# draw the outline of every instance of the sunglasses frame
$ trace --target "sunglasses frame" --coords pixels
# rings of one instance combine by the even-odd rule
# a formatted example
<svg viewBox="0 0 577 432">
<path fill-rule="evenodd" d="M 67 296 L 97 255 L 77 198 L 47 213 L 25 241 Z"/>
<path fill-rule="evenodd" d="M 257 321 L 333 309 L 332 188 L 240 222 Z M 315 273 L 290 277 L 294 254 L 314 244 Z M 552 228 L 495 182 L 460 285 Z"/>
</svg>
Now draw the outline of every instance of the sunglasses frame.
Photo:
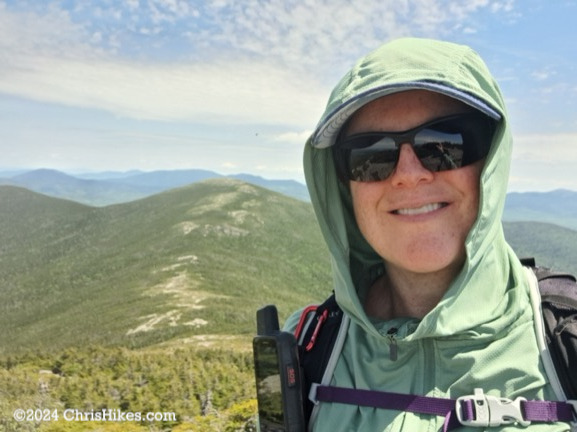
<svg viewBox="0 0 577 432">
<path fill-rule="evenodd" d="M 468 124 L 470 126 L 468 131 L 462 130 L 458 132 L 462 135 L 467 135 L 466 132 L 474 132 L 471 136 L 478 137 L 477 147 L 467 148 L 469 158 L 465 158 L 465 150 L 458 166 L 443 167 L 439 165 L 438 169 L 431 169 L 424 164 L 425 168 L 435 172 L 457 169 L 472 164 L 486 157 L 489 152 L 497 122 L 479 111 L 463 113 L 437 118 L 408 130 L 395 132 L 367 132 L 355 134 L 345 137 L 344 133 L 347 127 L 346 123 L 343 127 L 335 145 L 332 147 L 333 157 L 339 178 L 344 181 L 359 181 L 363 182 L 382 181 L 390 177 L 396 168 L 400 154 L 401 144 L 409 143 L 423 164 L 421 145 L 415 145 L 415 139 L 418 134 L 428 128 L 436 132 L 449 133 L 444 131 L 435 131 L 434 126 L 439 124 L 453 122 L 465 129 Z M 350 160 L 351 150 L 370 147 L 385 138 L 390 138 L 395 144 L 395 158 L 389 173 L 383 178 L 379 177 L 368 179 L 361 179 L 353 174 L 350 168 Z M 371 137 L 376 139 L 369 144 L 362 146 L 355 145 L 354 142 Z M 376 151 L 366 159 L 383 152 Z"/>
</svg>

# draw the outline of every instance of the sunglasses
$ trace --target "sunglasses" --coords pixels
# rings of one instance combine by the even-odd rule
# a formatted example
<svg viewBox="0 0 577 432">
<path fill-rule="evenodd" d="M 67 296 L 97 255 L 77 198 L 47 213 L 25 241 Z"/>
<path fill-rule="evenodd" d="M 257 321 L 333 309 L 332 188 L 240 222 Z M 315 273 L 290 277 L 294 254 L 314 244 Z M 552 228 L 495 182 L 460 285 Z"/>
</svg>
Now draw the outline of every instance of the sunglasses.
<svg viewBox="0 0 577 432">
<path fill-rule="evenodd" d="M 333 155 L 339 176 L 343 179 L 362 182 L 381 181 L 389 177 L 394 171 L 399 158 L 401 145 L 408 142 L 424 168 L 433 172 L 445 171 L 460 168 L 474 163 L 486 157 L 489 151 L 496 123 L 481 112 L 473 112 L 440 118 L 403 132 L 370 132 L 355 134 L 338 140 L 333 149 Z"/>
</svg>

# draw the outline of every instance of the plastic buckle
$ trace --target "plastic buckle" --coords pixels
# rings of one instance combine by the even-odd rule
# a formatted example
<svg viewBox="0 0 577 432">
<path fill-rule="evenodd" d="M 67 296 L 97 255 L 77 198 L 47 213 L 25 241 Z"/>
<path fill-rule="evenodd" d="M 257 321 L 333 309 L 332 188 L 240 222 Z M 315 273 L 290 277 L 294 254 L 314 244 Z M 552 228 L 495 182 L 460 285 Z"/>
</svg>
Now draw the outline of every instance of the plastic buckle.
<svg viewBox="0 0 577 432">
<path fill-rule="evenodd" d="M 318 405 L 319 403 L 318 399 L 317 398 L 317 390 L 319 386 L 319 384 L 317 383 L 312 383 L 310 389 L 308 397 L 311 402 L 315 405 Z"/>
<path fill-rule="evenodd" d="M 482 389 L 478 388 L 474 390 L 474 395 L 459 397 L 456 402 L 456 411 L 457 417 L 460 423 L 465 426 L 482 427 L 491 427 L 516 423 L 524 427 L 529 426 L 531 422 L 524 419 L 521 403 L 526 401 L 526 398 L 519 397 L 514 400 L 492 396 L 484 394 Z M 469 401 L 473 402 L 474 406 L 474 418 L 467 418 L 466 413 L 463 412 L 463 406 Z"/>
</svg>

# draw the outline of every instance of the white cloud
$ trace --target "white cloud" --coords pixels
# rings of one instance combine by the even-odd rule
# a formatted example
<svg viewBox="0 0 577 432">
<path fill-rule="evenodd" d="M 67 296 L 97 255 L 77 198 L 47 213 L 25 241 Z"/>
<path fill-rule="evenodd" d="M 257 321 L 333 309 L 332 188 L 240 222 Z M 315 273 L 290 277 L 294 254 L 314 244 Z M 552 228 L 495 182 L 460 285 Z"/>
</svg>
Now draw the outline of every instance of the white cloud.
<svg viewBox="0 0 577 432">
<path fill-rule="evenodd" d="M 504 1 L 494 1 L 491 6 L 491 11 L 494 13 L 510 12 L 513 11 L 514 7 L 515 0 L 506 0 Z"/>
<path fill-rule="evenodd" d="M 63 57 L 81 53 L 86 56 L 90 53 L 89 44 L 83 41 L 89 40 L 91 36 L 84 30 L 83 26 L 75 23 L 71 20 L 69 12 L 52 7 L 48 8 L 40 13 L 34 10 L 13 12 L 7 8 L 5 4 L 0 3 L 0 50 L 2 62 L 17 61 L 41 54 L 57 57 Z"/>
<path fill-rule="evenodd" d="M 274 141 L 289 143 L 297 143 L 301 144 L 305 142 L 311 135 L 313 131 L 311 130 L 307 130 L 299 132 L 288 132 L 279 134 L 274 137 Z"/>
<path fill-rule="evenodd" d="M 537 134 L 522 134 L 515 136 L 514 141 L 513 154 L 513 158 L 523 162 L 543 162 L 552 164 L 557 163 L 568 163 L 577 164 L 577 132 L 573 133 L 559 133 Z"/>
<path fill-rule="evenodd" d="M 487 0 L 454 3 L 444 0 L 417 0 L 413 2 L 390 0 L 374 2 L 339 0 L 300 1 L 228 0 L 198 4 L 197 10 L 184 0 L 129 1 L 121 3 L 84 2 L 73 10 L 63 10 L 49 4 L 41 4 L 30 10 L 11 8 L 0 2 L 0 91 L 32 99 L 107 110 L 122 116 L 147 119 L 276 123 L 289 123 L 302 128 L 311 127 L 319 116 L 331 86 L 354 59 L 388 39 L 404 35 L 437 36 L 464 24 L 470 14 L 492 4 Z M 176 43 L 189 59 L 166 60 Z M 191 48 L 183 51 L 183 43 Z"/>
<path fill-rule="evenodd" d="M 476 34 L 478 30 L 472 27 L 466 27 L 463 29 L 463 33 L 466 34 Z"/>
<path fill-rule="evenodd" d="M 133 11 L 137 10 L 140 6 L 139 0 L 125 0 L 125 2 L 129 9 Z"/>
<path fill-rule="evenodd" d="M 577 190 L 577 179 L 575 175 L 575 166 L 577 166 L 577 133 L 550 133 L 548 134 L 521 134 L 516 136 L 513 149 L 510 183 L 509 189 L 513 191 L 547 191 L 561 188 Z"/>
<path fill-rule="evenodd" d="M 215 32 L 209 35 L 218 43 L 227 45 L 232 40 L 232 47 L 256 56 L 265 55 L 287 65 L 302 65 L 304 69 L 325 72 L 335 67 L 343 71 L 352 60 L 389 39 L 409 35 L 431 37 L 446 36 L 452 29 L 467 24 L 469 15 L 492 4 L 489 0 L 480 0 L 464 2 L 453 2 L 441 0 L 422 0 L 410 1 L 384 0 L 377 2 L 338 0 L 273 2 L 258 0 L 242 1 L 227 0 L 219 3 L 218 7 L 207 7 L 204 12 L 215 25 Z"/>
<path fill-rule="evenodd" d="M 104 109 L 118 115 L 142 119 L 171 120 L 212 123 L 225 121 L 230 122 L 255 122 L 267 124 L 309 124 L 320 115 L 326 92 L 320 91 L 317 83 L 272 65 L 253 62 L 217 62 L 210 64 L 171 64 L 157 65 L 118 62 L 100 59 L 88 61 L 36 57 L 22 60 L 18 69 L 5 67 L 4 75 L 0 82 L 0 91 L 37 100 L 61 103 L 75 106 Z"/>
<path fill-rule="evenodd" d="M 539 81 L 543 81 L 548 79 L 556 74 L 551 68 L 546 67 L 532 72 L 531 75 L 535 80 Z"/>
</svg>

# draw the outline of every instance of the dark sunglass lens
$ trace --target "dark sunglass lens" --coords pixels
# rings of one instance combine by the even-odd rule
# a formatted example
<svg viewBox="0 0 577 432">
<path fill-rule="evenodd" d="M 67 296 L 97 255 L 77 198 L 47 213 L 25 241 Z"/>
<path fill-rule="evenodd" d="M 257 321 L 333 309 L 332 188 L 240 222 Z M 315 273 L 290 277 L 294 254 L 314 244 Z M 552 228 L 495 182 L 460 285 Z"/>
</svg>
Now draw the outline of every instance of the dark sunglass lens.
<svg viewBox="0 0 577 432">
<path fill-rule="evenodd" d="M 462 166 L 465 166 L 476 162 L 486 157 L 489 153 L 494 131 L 494 125 L 487 117 L 479 117 L 475 119 L 472 119 L 468 122 L 464 122 L 463 127 L 463 137 L 465 142 Z"/>
<path fill-rule="evenodd" d="M 482 115 L 467 114 L 450 119 L 442 120 L 423 129 L 415 135 L 414 149 L 424 166 L 431 171 L 443 171 L 463 167 L 476 162 L 487 156 L 492 140 L 493 128 L 488 118 Z"/>
<path fill-rule="evenodd" d="M 435 128 L 427 128 L 418 132 L 415 137 L 413 147 L 416 154 L 425 168 L 434 172 L 459 168 L 462 166 L 464 149 L 464 141 L 462 133 L 452 133 L 440 131 Z"/>
<path fill-rule="evenodd" d="M 340 142 L 333 150 L 337 167 L 342 178 L 364 182 L 385 180 L 393 173 L 399 156 L 399 147 L 404 143 L 410 143 L 416 155 L 426 169 L 435 172 L 460 168 L 476 162 L 487 156 L 496 125 L 487 117 L 479 113 L 469 113 L 443 118 L 404 132 L 372 132 L 353 135 Z"/>
<path fill-rule="evenodd" d="M 349 179 L 356 181 L 378 181 L 383 180 L 389 176 L 394 169 L 397 159 L 398 153 L 394 141 L 389 138 L 383 138 L 375 135 L 372 138 L 368 136 L 359 137 L 363 142 L 357 142 L 357 144 L 365 144 L 365 146 L 356 146 L 350 149 L 349 158 Z"/>
</svg>

